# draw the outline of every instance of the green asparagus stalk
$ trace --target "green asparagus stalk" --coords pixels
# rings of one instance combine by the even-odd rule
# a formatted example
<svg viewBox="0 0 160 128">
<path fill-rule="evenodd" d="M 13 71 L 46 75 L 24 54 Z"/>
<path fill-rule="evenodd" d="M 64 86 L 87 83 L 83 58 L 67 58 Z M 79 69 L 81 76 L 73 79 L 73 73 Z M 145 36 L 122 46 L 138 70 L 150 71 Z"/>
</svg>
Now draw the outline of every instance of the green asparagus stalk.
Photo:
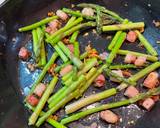
<svg viewBox="0 0 160 128">
<path fill-rule="evenodd" d="M 50 103 L 48 107 L 51 108 L 54 106 L 67 95 L 76 89 L 80 84 L 81 83 L 86 80 L 84 75 L 81 75 L 78 79 L 78 80 L 73 82 L 68 88 L 61 93 L 62 94 L 58 96 L 60 97 L 56 97 L 58 98 L 56 99 L 52 102 Z"/>
<path fill-rule="evenodd" d="M 63 83 L 64 82 L 69 79 L 69 78 L 73 76 L 73 70 L 63 76 L 62 79 Z"/>
<path fill-rule="evenodd" d="M 149 97 L 157 93 L 159 93 L 160 95 L 160 87 L 157 88 L 153 89 L 152 89 L 145 93 L 141 93 L 138 95 L 132 98 L 116 102 L 112 103 L 106 104 L 101 105 L 94 108 L 83 111 L 76 114 L 74 114 L 68 117 L 61 120 L 61 124 L 66 124 L 74 121 L 84 117 L 93 113 L 94 113 L 108 109 L 115 108 L 126 105 L 131 104 L 132 104 L 138 101 Z"/>
<path fill-rule="evenodd" d="M 76 40 L 78 36 L 79 32 L 80 31 L 75 31 L 72 35 L 70 39 L 70 43 L 74 43 Z"/>
<path fill-rule="evenodd" d="M 108 47 L 109 51 L 110 50 L 114 47 L 120 36 L 122 32 L 123 31 L 117 31 L 111 42 Z"/>
<path fill-rule="evenodd" d="M 79 42 L 76 41 L 73 43 L 74 47 L 74 54 L 78 59 L 80 55 Z"/>
<path fill-rule="evenodd" d="M 37 85 L 41 82 L 45 75 L 48 70 L 54 62 L 58 56 L 58 54 L 56 52 L 54 53 L 53 54 L 48 63 L 47 63 L 38 77 L 38 78 L 34 83 L 29 93 L 29 94 L 33 93 L 33 92 Z"/>
<path fill-rule="evenodd" d="M 110 77 L 112 77 L 116 78 L 119 82 L 123 82 L 128 84 L 131 85 L 136 85 L 136 82 L 132 81 L 132 80 L 121 77 L 115 73 L 113 72 L 111 72 L 113 71 L 107 68 L 105 70 L 107 75 Z"/>
<path fill-rule="evenodd" d="M 65 109 L 66 114 L 69 114 L 74 112 L 78 110 L 83 107 L 93 103 L 99 101 L 108 97 L 109 96 L 115 95 L 117 92 L 115 88 L 111 88 L 113 89 L 106 90 L 102 92 L 95 94 L 89 96 L 85 98 L 81 98 L 81 99 L 71 104 L 66 106 Z"/>
<path fill-rule="evenodd" d="M 96 10 L 97 14 L 96 19 L 97 27 L 96 27 L 98 34 L 101 34 L 102 32 L 102 27 L 103 25 L 102 20 L 101 16 L 102 18 L 101 12 L 99 7 L 97 7 Z"/>
<path fill-rule="evenodd" d="M 72 77 L 72 81 L 76 81 L 78 78 L 77 72 L 78 72 L 76 67 L 73 67 L 73 74 L 71 75 L 74 75 L 70 77 Z"/>
<path fill-rule="evenodd" d="M 68 21 L 66 25 L 67 26 L 73 23 L 76 19 L 75 15 L 74 17 L 73 15 Z"/>
<path fill-rule="evenodd" d="M 58 16 L 51 16 L 53 17 L 48 17 L 38 22 L 31 25 L 20 28 L 17 30 L 20 32 L 32 30 L 47 23 L 53 20 L 58 18 Z"/>
<path fill-rule="evenodd" d="M 51 40 L 50 43 L 52 46 L 56 44 L 58 42 L 65 37 L 70 35 L 76 31 L 81 29 L 82 28 L 88 27 L 92 27 L 96 26 L 96 23 L 94 22 L 88 22 L 80 24 L 79 24 L 66 31 L 63 33 L 61 33 Z"/>
<path fill-rule="evenodd" d="M 101 66 L 91 78 L 87 80 L 86 84 L 83 86 L 82 87 L 80 90 L 79 96 L 78 94 L 76 98 L 79 98 L 88 88 L 93 82 L 102 72 L 106 67 L 107 69 L 107 65 L 102 65 L 104 66 Z"/>
<path fill-rule="evenodd" d="M 38 46 L 38 37 L 36 29 L 32 30 L 33 44 L 33 50 L 37 63 L 38 61 L 39 53 L 41 52 L 38 53 L 37 51 L 39 50 L 37 46 Z"/>
<path fill-rule="evenodd" d="M 97 64 L 97 58 L 92 58 L 86 61 L 84 66 L 83 69 L 78 72 L 78 75 L 84 74 L 85 73 Z"/>
<path fill-rule="evenodd" d="M 59 109 L 64 106 L 64 105 L 70 101 L 75 98 L 76 95 L 78 95 L 79 91 L 77 90 L 75 91 L 72 93 L 71 93 L 65 97 L 58 103 L 57 102 L 56 106 L 53 107 L 48 111 L 40 118 L 39 119 L 36 124 L 37 127 L 39 127 L 45 120 Z"/>
<path fill-rule="evenodd" d="M 72 63 L 73 62 L 69 61 L 65 63 L 58 66 L 54 69 L 54 72 L 57 73 L 64 67 Z"/>
<path fill-rule="evenodd" d="M 123 31 L 117 31 L 111 42 L 108 47 L 109 50 L 111 50 L 115 45 L 118 40 L 118 39 L 120 36 L 122 32 Z M 128 23 L 128 19 L 125 19 L 123 22 L 123 24 L 127 24 Z"/>
<path fill-rule="evenodd" d="M 85 73 L 97 64 L 97 59 L 96 58 L 92 58 L 90 59 L 85 63 L 83 68 L 81 68 L 83 69 L 79 71 L 77 75 L 78 76 L 79 76 Z M 69 86 L 72 82 L 72 76 L 71 78 L 67 80 L 64 84 L 67 86 Z"/>
<path fill-rule="evenodd" d="M 77 68 L 80 69 L 83 67 L 83 64 L 80 59 L 79 59 L 73 55 L 70 51 L 63 43 L 64 42 L 59 41 L 61 42 L 58 42 L 58 45 L 65 54 L 66 54 L 69 59 L 70 57 L 70 59 Z"/>
<path fill-rule="evenodd" d="M 160 62 L 156 62 L 143 69 L 134 75 L 129 78 L 130 80 L 135 81 L 139 80 L 141 78 L 147 74 L 151 72 L 160 67 Z"/>
<path fill-rule="evenodd" d="M 138 81 L 138 80 L 146 75 L 151 72 L 160 67 L 160 62 L 156 62 L 143 69 L 129 78 L 128 80 L 134 82 Z M 122 83 L 116 88 L 120 91 L 126 88 L 127 86 L 128 88 L 128 84 L 124 83 Z"/>
<path fill-rule="evenodd" d="M 98 70 L 94 67 L 93 66 L 85 76 L 87 81 L 88 80 L 91 79 L 91 78 L 97 71 Z"/>
<path fill-rule="evenodd" d="M 56 67 L 55 70 L 54 68 L 55 73 L 59 72 L 61 69 L 67 65 L 72 63 L 73 62 L 69 61 L 68 62 Z M 84 52 L 84 53 L 80 55 L 80 60 L 82 60 L 88 56 L 88 52 Z"/>
<path fill-rule="evenodd" d="M 70 101 L 70 99 L 66 99 L 66 101 L 63 101 L 67 95 L 68 95 L 76 89 L 81 83 L 85 81 L 85 76 L 83 75 L 81 75 L 78 80 L 73 83 L 72 85 L 67 88 L 67 90 L 65 90 L 61 95 L 60 94 L 58 98 L 54 100 L 54 103 L 53 101 L 51 105 L 50 103 L 50 107 L 48 108 L 50 108 L 43 116 L 39 118 L 38 123 L 37 121 L 36 126 L 39 126 L 51 115 L 61 107 L 69 101 Z"/>
<path fill-rule="evenodd" d="M 42 42 L 40 51 L 41 53 L 40 52 L 41 56 L 41 65 L 44 66 L 46 65 L 46 58 L 45 45 L 43 40 Z"/>
<path fill-rule="evenodd" d="M 136 56 L 142 56 L 146 57 L 146 59 L 153 62 L 158 61 L 158 58 L 154 56 L 141 53 L 127 50 L 118 50 L 118 52 L 117 53 L 121 55 L 127 55 L 128 53 L 132 54 Z"/>
<path fill-rule="evenodd" d="M 121 22 L 123 22 L 123 18 L 122 18 L 117 14 L 116 13 L 105 8 L 105 7 L 94 4 L 83 3 L 76 5 L 79 7 L 84 7 L 82 8 L 87 7 L 88 7 L 96 9 L 96 8 L 100 8 L 100 11 L 104 13 L 106 13 L 110 15 L 116 19 Z"/>
<path fill-rule="evenodd" d="M 144 22 L 136 22 L 138 23 L 133 23 L 123 24 L 119 24 L 113 25 L 103 26 L 102 29 L 103 32 L 112 31 L 125 30 L 135 29 L 139 29 L 144 27 Z"/>
<path fill-rule="evenodd" d="M 112 50 L 108 57 L 107 56 L 106 62 L 109 64 L 111 64 L 113 60 L 116 56 L 117 52 L 123 43 L 126 37 L 126 33 L 124 32 L 123 31 L 120 35 L 120 36 L 118 40 L 115 45 L 115 46 Z"/>
<path fill-rule="evenodd" d="M 62 34 L 73 27 L 74 26 L 78 24 L 84 20 L 82 19 L 84 18 L 80 17 L 78 18 L 74 21 L 71 23 L 69 22 L 73 19 L 72 18 L 68 21 L 69 23 L 65 26 L 54 33 L 48 38 L 47 37 L 46 42 L 52 42 L 53 39 L 57 36 L 61 35 Z"/>
<path fill-rule="evenodd" d="M 80 60 L 82 60 L 87 57 L 89 53 L 87 51 L 85 52 L 84 53 L 80 55 Z"/>
<path fill-rule="evenodd" d="M 48 100 L 48 104 L 49 104 L 53 101 L 55 100 L 53 99 L 58 99 L 56 98 L 60 96 L 58 95 L 61 95 L 63 91 L 67 89 L 69 87 L 65 86 L 62 88 L 61 88 L 58 92 L 51 96 Z M 85 78 L 86 76 L 86 80 L 89 80 L 96 72 L 97 71 L 96 68 L 93 67 L 86 75 Z"/>
<path fill-rule="evenodd" d="M 54 126 L 52 127 L 61 128 L 67 128 L 67 127 L 61 124 L 55 120 L 50 117 L 46 120 L 50 125 Z M 25 106 L 29 108 L 31 111 L 35 111 L 35 108 L 28 104 L 25 104 Z M 41 111 L 40 116 L 43 116 L 45 113 L 46 112 Z"/>
<path fill-rule="evenodd" d="M 59 47 L 58 45 L 55 45 L 54 48 L 59 55 L 60 57 L 63 61 L 65 64 L 68 60 L 68 58 L 67 57 Z"/>
<path fill-rule="evenodd" d="M 29 125 L 34 125 L 43 108 L 51 93 L 52 93 L 55 86 L 58 80 L 58 77 L 55 76 L 50 83 L 47 88 L 40 100 L 34 111 L 30 117 L 29 120 Z"/>
<path fill-rule="evenodd" d="M 95 20 L 97 18 L 94 16 L 88 16 L 84 15 L 81 13 L 77 11 L 73 11 L 73 10 L 67 8 L 63 8 L 62 10 L 67 13 L 73 16 L 80 17 L 82 17 L 88 20 Z"/>
<path fill-rule="evenodd" d="M 48 99 L 47 103 L 48 102 L 49 105 L 52 101 L 54 101 L 55 98 L 56 100 L 59 96 L 60 95 L 69 87 L 65 86 L 60 89 Z"/>
<path fill-rule="evenodd" d="M 159 54 L 157 52 L 147 40 L 140 32 L 136 30 L 135 32 L 136 32 L 140 41 L 144 46 L 146 48 L 148 52 L 149 53 L 154 56 L 157 56 Z"/>
<path fill-rule="evenodd" d="M 109 66 L 109 69 L 126 69 L 133 68 L 133 69 L 137 68 L 135 65 L 131 64 L 122 64 L 118 65 L 113 65 Z"/>
<path fill-rule="evenodd" d="M 44 31 L 41 31 L 43 30 L 39 27 L 36 29 L 38 38 L 37 49 L 37 54 L 40 54 L 38 55 L 39 57 L 39 61 L 37 66 L 39 66 L 40 67 L 45 65 L 46 63 L 46 57 L 45 53 L 44 40 L 43 42 L 44 36 Z"/>
</svg>

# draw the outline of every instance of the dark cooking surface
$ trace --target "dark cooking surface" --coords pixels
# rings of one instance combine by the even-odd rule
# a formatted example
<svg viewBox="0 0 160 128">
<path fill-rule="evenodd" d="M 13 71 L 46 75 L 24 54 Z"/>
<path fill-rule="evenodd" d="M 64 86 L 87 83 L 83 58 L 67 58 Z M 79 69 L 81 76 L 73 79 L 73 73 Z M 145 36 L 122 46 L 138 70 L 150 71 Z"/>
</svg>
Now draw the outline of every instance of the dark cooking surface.
<svg viewBox="0 0 160 128">
<path fill-rule="evenodd" d="M 27 83 L 25 84 L 20 84 L 19 82 L 17 66 L 18 66 L 17 62 L 17 56 L 18 49 L 22 46 L 27 42 L 29 38 L 29 34 L 25 35 L 25 34 L 14 33 L 20 25 L 25 25 L 33 22 L 46 16 L 46 13 L 54 8 L 56 10 L 61 7 L 66 6 L 70 6 L 70 0 L 63 1 L 59 0 L 52 1 L 54 0 L 46 0 L 44 3 L 42 0 L 36 1 L 37 0 L 29 0 L 23 3 L 19 10 L 19 1 L 17 1 L 11 5 L 16 4 L 17 8 L 14 10 L 15 16 L 11 15 L 11 10 L 7 10 L 9 11 L 4 13 L 0 10 L 0 14 L 7 15 L 7 18 L 13 20 L 8 21 L 8 32 L 10 31 L 9 36 L 9 42 L 6 49 L 9 54 L 5 55 L 8 57 L 7 60 L 1 59 L 1 65 L 0 80 L 5 82 L 0 82 L 3 93 L 0 93 L 0 111 L 2 111 L 0 114 L 3 118 L 3 123 L 4 128 L 14 128 L 26 127 L 26 113 L 16 97 L 13 90 L 9 85 L 11 85 L 10 78 L 6 79 L 6 75 L 5 68 L 1 67 L 3 66 L 7 67 L 7 68 L 10 73 L 10 77 L 14 86 L 22 99 L 21 95 L 23 91 L 18 85 L 25 86 L 29 84 L 27 79 L 22 79 L 21 83 Z M 123 16 L 128 18 L 134 21 L 143 21 L 147 24 L 147 28 L 144 33 L 148 40 L 155 46 L 155 42 L 158 38 L 158 34 L 159 30 L 155 28 L 152 23 L 152 19 L 157 19 L 160 17 L 157 17 L 159 13 L 156 7 L 157 7 L 159 0 L 148 1 L 144 4 L 142 0 L 137 3 L 133 0 L 124 1 L 124 0 L 101 0 L 96 2 L 102 5 L 106 5 L 108 9 L 109 8 L 117 12 Z M 160 106 L 158 103 L 152 111 L 145 114 L 143 118 L 138 121 L 137 125 L 140 124 L 139 128 L 158 128 L 160 127 L 158 123 L 160 118 L 158 114 L 160 110 L 157 108 Z M 124 117 L 123 124 L 122 123 L 116 128 L 121 128 L 125 124 L 129 126 L 128 122 L 128 118 L 132 118 L 133 121 L 137 112 L 139 116 L 144 113 L 137 108 L 133 110 L 128 116 L 127 108 L 120 108 L 117 112 Z M 89 39 L 81 38 L 80 36 L 79 40 L 84 43 L 87 40 L 92 40 L 94 47 L 101 51 L 101 48 L 104 48 L 105 44 L 103 44 L 108 42 L 102 38 L 98 37 L 94 38 L 95 37 L 92 33 Z M 97 114 L 93 114 L 90 118 L 86 118 L 78 121 L 79 127 L 83 128 L 84 126 L 80 125 L 81 123 L 85 125 L 90 125 L 92 122 L 97 121 Z M 102 128 L 107 127 L 106 123 L 98 120 L 98 124 L 101 124 Z M 78 128 L 77 123 L 72 123 L 72 128 Z M 9 23 L 15 26 L 9 27 Z M 13 37 L 15 37 L 16 41 L 12 41 Z M 92 2 L 95 0 L 90 0 L 87 2 Z M 158 47 L 155 48 L 160 52 Z M 137 106 L 129 106 L 134 108 Z M 6 61 L 7 65 L 4 63 Z M 40 4 L 42 1 L 43 4 Z M 12 28 L 11 31 L 9 28 Z M 98 43 L 98 45 L 94 45 Z M 130 48 L 133 46 L 129 46 Z M 90 93 L 93 91 L 89 91 Z M 18 9 L 18 14 L 17 12 Z M 138 49 L 141 50 L 143 49 Z M 31 82 L 33 81 L 28 81 Z"/>
</svg>

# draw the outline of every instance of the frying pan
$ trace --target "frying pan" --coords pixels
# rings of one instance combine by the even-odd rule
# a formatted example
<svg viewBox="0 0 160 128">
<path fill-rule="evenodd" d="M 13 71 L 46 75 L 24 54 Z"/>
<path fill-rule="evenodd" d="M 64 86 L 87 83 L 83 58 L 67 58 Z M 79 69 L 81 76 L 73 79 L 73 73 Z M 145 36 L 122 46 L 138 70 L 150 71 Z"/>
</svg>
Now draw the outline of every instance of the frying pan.
<svg viewBox="0 0 160 128">
<path fill-rule="evenodd" d="M 160 54 L 160 47 L 155 43 L 159 37 L 159 29 L 153 26 L 152 21 L 160 18 L 160 9 L 159 11 L 160 0 L 141 0 L 137 1 L 133 0 L 96 0 L 98 1 L 92 0 L 53 0 L 14 0 L 9 0 L 1 5 L 0 12 L 0 49 L 2 54 L 0 61 L 0 73 L 2 77 L 1 87 L 4 91 L 5 85 L 8 89 L 10 87 L 6 86 L 9 85 L 13 87 L 20 103 L 21 103 L 20 107 L 16 108 L 12 108 L 14 101 L 10 106 L 10 110 L 14 111 L 11 117 L 6 117 L 6 125 L 2 120 L 3 124 L 2 127 L 7 128 L 17 128 L 28 127 L 27 124 L 28 112 L 24 111 L 22 102 L 25 95 L 25 88 L 31 85 L 40 71 L 38 70 L 34 73 L 29 73 L 25 67 L 25 63 L 18 60 L 17 54 L 20 48 L 28 43 L 31 39 L 31 35 L 28 33 L 18 33 L 17 30 L 19 27 L 27 25 L 46 17 L 47 12 L 52 10 L 56 10 L 62 7 L 71 7 L 71 4 L 77 4 L 81 2 L 96 3 L 105 6 L 110 9 L 116 12 L 122 16 L 128 18 L 133 21 L 144 21 L 147 27 L 146 28 L 144 34 L 146 37 Z M 92 115 L 68 125 L 68 127 L 75 128 L 89 128 L 90 125 L 95 122 L 98 124 L 99 128 L 131 128 L 129 127 L 138 128 L 160 128 L 160 124 L 159 122 L 160 118 L 159 109 L 160 105 L 158 102 L 154 109 L 150 112 L 146 112 L 140 109 L 135 105 L 131 105 L 127 107 L 118 108 L 112 110 L 122 116 L 122 121 L 116 125 L 110 125 L 99 119 L 98 114 L 92 114 Z M 101 53 L 108 44 L 110 40 L 106 40 L 106 35 L 104 34 L 101 36 L 96 36 L 88 30 L 89 36 L 85 37 L 82 35 L 86 32 L 82 31 L 82 32 L 78 39 L 81 44 L 81 49 L 82 51 L 89 40 L 94 48 L 95 47 Z M 123 49 L 128 49 L 141 52 L 145 52 L 145 50 L 136 46 L 137 45 L 122 45 Z M 103 101 L 100 103 L 105 103 L 114 100 L 118 100 L 122 98 L 122 94 L 121 93 L 116 96 Z M 98 89 L 93 88 L 89 88 L 86 95 L 92 94 L 90 93 L 102 91 Z M 8 99 L 17 101 L 14 97 L 10 96 Z M 115 62 L 120 62 L 123 60 L 119 57 Z M 60 110 L 59 114 L 63 116 L 63 110 Z M 105 86 L 102 90 L 107 89 L 108 85 Z M 45 125 L 41 127 L 51 127 L 45 124 Z M 48 48 L 51 52 L 52 52 L 52 48 Z M 115 85 L 112 83 L 110 87 Z M 29 44 L 26 46 L 30 48 Z M 16 116 L 18 119 L 15 120 Z"/>
</svg>

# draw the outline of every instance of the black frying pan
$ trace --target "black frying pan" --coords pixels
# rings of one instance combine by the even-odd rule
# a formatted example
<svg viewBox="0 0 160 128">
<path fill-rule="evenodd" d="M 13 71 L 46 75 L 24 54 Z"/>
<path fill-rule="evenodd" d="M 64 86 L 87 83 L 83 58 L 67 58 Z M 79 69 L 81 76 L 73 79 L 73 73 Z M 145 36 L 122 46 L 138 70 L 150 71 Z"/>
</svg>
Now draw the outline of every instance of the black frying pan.
<svg viewBox="0 0 160 128">
<path fill-rule="evenodd" d="M 13 0 L 11 1 L 7 1 L 0 9 L 0 21 L 4 21 L 0 23 L 0 41 L 1 49 L 4 53 L 3 58 L 3 64 L 5 70 L 1 67 L 3 75 L 4 81 L 9 81 L 13 85 L 20 102 L 22 103 L 24 96 L 24 91 L 27 86 L 31 85 L 34 80 L 36 78 L 32 76 L 37 74 L 30 74 L 27 70 L 22 62 L 19 62 L 17 55 L 20 47 L 25 45 L 31 38 L 30 33 L 18 33 L 17 30 L 19 27 L 27 25 L 46 17 L 47 12 L 52 10 L 56 10 L 62 7 L 69 7 L 73 4 L 76 4 L 82 2 L 96 3 L 105 6 L 110 9 L 118 13 L 123 17 L 128 18 L 133 21 L 144 21 L 147 27 L 144 34 L 156 49 L 159 53 L 160 51 L 159 46 L 155 43 L 158 38 L 160 31 L 152 25 L 152 20 L 157 20 L 160 16 L 160 9 L 159 11 L 160 0 L 141 0 L 137 1 L 131 0 L 126 1 L 122 0 L 101 0 L 97 1 L 91 0 L 79 0 L 75 1 L 65 0 L 26 0 L 28 1 L 20 0 Z M 112 127 L 113 128 L 123 128 L 123 126 L 127 128 L 131 127 L 138 128 L 160 128 L 160 124 L 159 121 L 160 117 L 159 113 L 160 109 L 159 108 L 160 106 L 158 102 L 154 109 L 150 112 L 146 112 L 139 110 L 136 106 L 132 105 L 128 107 L 124 107 L 112 110 L 121 115 L 123 121 L 116 125 L 109 125 L 99 119 L 98 114 L 94 114 L 78 121 L 74 123 L 67 125 L 72 128 L 85 128 L 95 122 L 102 128 Z M 83 37 L 84 32 L 82 32 L 78 39 L 82 44 L 80 49 L 84 49 L 84 44 L 91 40 L 93 47 L 97 48 L 98 51 L 102 52 L 109 42 L 106 38 L 105 33 L 101 36 L 96 36 L 88 30 L 90 33 L 88 37 Z M 14 127 L 17 128 L 28 127 L 26 126 L 28 114 L 24 111 L 19 110 L 15 109 L 20 113 L 15 113 L 9 123 L 13 125 L 2 125 L 6 128 L 10 128 Z M 123 45 L 123 49 L 129 49 L 142 52 L 145 52 L 145 50 L 133 45 Z M 88 95 L 95 91 L 97 92 L 102 90 L 91 88 L 87 91 L 86 95 Z M 117 96 L 103 101 L 101 102 L 105 102 L 121 98 L 121 93 Z M 15 122 L 14 117 L 18 116 L 19 120 Z M 118 61 L 122 61 L 121 58 L 118 57 Z M 49 48 L 51 52 L 53 48 Z M 135 122 L 132 125 L 132 120 Z M 111 86 L 115 86 L 113 83 Z M 64 113 L 61 110 L 60 113 Z M 106 85 L 106 90 L 108 87 Z M 3 51 L 2 46 L 4 49 Z"/>
</svg>

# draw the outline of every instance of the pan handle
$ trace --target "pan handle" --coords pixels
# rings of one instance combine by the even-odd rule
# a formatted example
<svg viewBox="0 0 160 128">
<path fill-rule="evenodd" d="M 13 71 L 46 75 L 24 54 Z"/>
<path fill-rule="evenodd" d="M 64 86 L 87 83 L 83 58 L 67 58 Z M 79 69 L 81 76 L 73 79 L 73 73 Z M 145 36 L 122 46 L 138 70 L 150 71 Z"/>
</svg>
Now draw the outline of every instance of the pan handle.
<svg viewBox="0 0 160 128">
<path fill-rule="evenodd" d="M 4 45 L 8 38 L 6 28 L 6 24 L 2 21 L 0 21 L 0 45 Z"/>
</svg>

